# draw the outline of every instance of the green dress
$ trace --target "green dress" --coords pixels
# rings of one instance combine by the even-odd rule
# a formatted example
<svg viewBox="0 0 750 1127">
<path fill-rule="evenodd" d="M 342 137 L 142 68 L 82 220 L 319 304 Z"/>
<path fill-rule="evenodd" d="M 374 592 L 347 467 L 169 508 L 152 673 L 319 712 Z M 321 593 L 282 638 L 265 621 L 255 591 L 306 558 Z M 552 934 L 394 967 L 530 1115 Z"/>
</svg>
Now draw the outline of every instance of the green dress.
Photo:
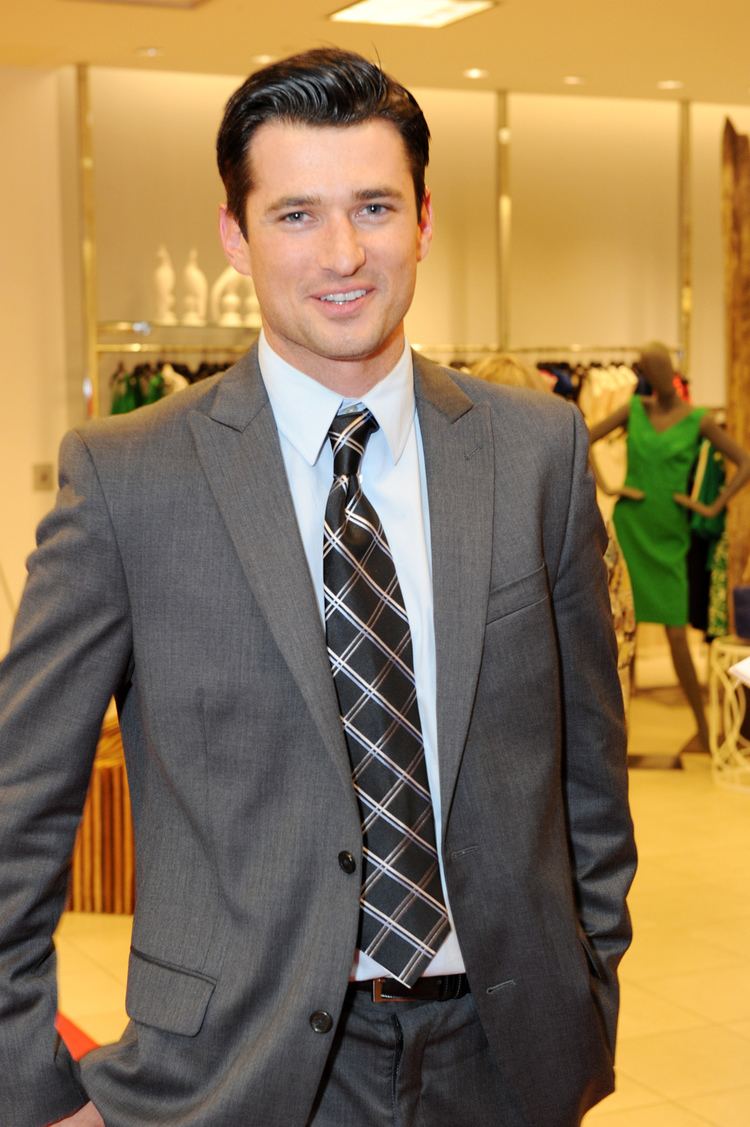
<svg viewBox="0 0 750 1127">
<path fill-rule="evenodd" d="M 688 620 L 688 584 L 686 558 L 690 542 L 690 512 L 673 500 L 673 493 L 686 493 L 691 469 L 695 461 L 701 439 L 699 428 L 706 409 L 697 408 L 677 423 L 662 431 L 656 431 L 639 396 L 631 398 L 627 436 L 627 472 L 625 484 L 642 490 L 646 496 L 640 501 L 620 497 L 614 509 L 614 522 L 619 543 L 625 556 L 633 590 L 636 620 L 678 626 L 686 625 Z"/>
</svg>

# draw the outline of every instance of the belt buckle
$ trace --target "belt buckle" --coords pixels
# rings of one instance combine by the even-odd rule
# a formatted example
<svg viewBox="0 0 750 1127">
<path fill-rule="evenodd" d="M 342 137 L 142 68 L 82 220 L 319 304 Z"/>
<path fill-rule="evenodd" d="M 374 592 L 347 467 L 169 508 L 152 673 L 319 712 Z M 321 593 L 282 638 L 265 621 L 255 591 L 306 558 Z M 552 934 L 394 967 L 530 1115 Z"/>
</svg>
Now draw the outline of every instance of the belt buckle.
<svg viewBox="0 0 750 1127">
<path fill-rule="evenodd" d="M 372 1000 L 376 1003 L 394 1002 L 399 1003 L 401 1002 L 408 1003 L 413 1000 L 410 996 L 396 995 L 390 995 L 384 992 L 384 983 L 388 980 L 384 978 L 377 978 L 372 980 Z"/>
</svg>

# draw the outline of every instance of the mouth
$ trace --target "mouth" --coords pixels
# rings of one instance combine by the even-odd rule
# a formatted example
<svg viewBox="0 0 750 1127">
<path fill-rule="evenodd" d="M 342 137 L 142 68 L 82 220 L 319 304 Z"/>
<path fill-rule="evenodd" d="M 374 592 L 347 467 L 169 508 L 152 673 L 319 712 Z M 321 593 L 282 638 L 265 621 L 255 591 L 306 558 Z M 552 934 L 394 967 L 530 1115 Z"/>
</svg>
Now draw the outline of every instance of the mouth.
<svg viewBox="0 0 750 1127">
<path fill-rule="evenodd" d="M 359 289 L 350 291 L 333 292 L 319 295 L 318 300 L 337 306 L 342 306 L 350 304 L 366 296 L 368 290 L 364 289 Z"/>
</svg>

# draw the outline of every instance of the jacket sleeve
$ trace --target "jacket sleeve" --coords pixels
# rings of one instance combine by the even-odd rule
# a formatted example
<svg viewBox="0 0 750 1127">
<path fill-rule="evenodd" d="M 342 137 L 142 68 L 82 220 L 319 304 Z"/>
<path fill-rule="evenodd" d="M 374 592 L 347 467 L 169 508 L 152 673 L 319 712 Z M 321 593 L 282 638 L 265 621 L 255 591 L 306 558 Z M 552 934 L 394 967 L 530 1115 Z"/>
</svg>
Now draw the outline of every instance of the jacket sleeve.
<svg viewBox="0 0 750 1127">
<path fill-rule="evenodd" d="M 126 668 L 131 650 L 129 607 L 123 570 L 111 519 L 89 451 L 80 435 L 72 432 L 63 442 L 60 461 L 60 488 L 55 509 L 39 525 L 36 549 L 29 558 L 27 583 L 8 654 L 0 666 L 0 1104 L 2 1121 L 17 1127 L 38 1127 L 72 1113 L 87 1100 L 72 1061 L 54 1030 L 57 995 L 53 935 L 65 902 L 71 852 L 85 797 L 102 718 Z"/>
<path fill-rule="evenodd" d="M 636 853 L 628 802 L 627 741 L 617 666 L 616 648 L 603 557 L 607 537 L 596 504 L 593 479 L 587 465 L 588 439 L 581 413 L 572 409 L 573 449 L 566 525 L 552 586 L 559 646 L 564 718 L 563 775 L 572 866 L 579 919 L 600 979 L 594 978 L 611 1045 L 614 1045 L 618 1003 L 616 968 L 632 937 L 626 898 L 635 871 Z"/>
</svg>

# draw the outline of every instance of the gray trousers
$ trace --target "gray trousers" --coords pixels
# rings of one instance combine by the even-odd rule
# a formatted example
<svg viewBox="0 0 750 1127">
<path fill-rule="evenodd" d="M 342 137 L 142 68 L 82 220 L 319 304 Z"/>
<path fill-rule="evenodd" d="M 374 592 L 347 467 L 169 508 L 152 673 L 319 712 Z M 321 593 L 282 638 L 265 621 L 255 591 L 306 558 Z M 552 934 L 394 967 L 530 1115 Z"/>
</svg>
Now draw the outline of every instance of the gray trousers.
<svg viewBox="0 0 750 1127">
<path fill-rule="evenodd" d="M 308 1127 L 530 1127 L 520 1113 L 493 1060 L 470 993 L 461 999 L 438 1002 L 396 1002 L 374 1003 L 367 991 L 349 991 Z"/>
</svg>

